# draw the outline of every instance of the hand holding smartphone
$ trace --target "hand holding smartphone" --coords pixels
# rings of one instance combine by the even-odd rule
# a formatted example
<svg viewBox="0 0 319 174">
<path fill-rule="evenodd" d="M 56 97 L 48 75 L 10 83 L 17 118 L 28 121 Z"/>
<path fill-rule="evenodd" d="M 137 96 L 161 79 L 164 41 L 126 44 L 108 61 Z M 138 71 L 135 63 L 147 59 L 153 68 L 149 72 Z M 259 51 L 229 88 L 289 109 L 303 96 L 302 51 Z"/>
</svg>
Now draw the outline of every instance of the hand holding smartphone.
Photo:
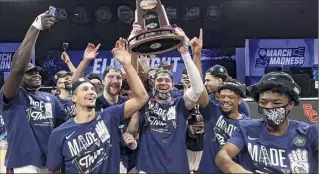
<svg viewBox="0 0 319 174">
<path fill-rule="evenodd" d="M 52 6 L 50 6 L 49 9 L 49 14 L 53 15 L 54 16 L 55 16 L 56 10 L 56 8 Z"/>
</svg>

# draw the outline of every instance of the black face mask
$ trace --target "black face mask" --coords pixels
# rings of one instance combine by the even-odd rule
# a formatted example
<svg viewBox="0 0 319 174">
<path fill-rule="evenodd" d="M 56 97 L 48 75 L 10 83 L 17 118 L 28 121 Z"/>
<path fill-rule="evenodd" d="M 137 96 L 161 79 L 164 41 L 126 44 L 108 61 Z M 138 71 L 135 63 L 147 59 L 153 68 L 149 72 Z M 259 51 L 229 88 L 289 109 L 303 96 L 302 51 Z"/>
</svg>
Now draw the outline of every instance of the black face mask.
<svg viewBox="0 0 319 174">
<path fill-rule="evenodd" d="M 31 86 L 24 82 L 23 81 L 22 85 L 25 90 L 29 92 L 35 92 L 39 90 L 40 86 L 41 85 L 37 86 Z"/>
<path fill-rule="evenodd" d="M 162 92 L 156 90 L 154 94 L 154 96 L 158 97 L 160 100 L 166 100 L 172 96 L 172 95 L 171 91 L 167 92 L 166 93 Z"/>
<path fill-rule="evenodd" d="M 265 120 L 267 125 L 273 128 L 275 128 L 279 126 L 287 117 L 289 113 L 289 110 L 287 113 L 287 109 L 288 103 L 287 105 L 279 107 L 273 108 L 265 108 L 258 106 L 258 112 L 261 117 L 261 118 Z"/>
<path fill-rule="evenodd" d="M 72 85 L 69 81 L 65 81 L 64 84 L 66 90 L 70 91 L 72 89 Z"/>
<path fill-rule="evenodd" d="M 154 80 L 152 79 L 147 79 L 148 85 L 149 85 L 149 89 L 152 90 L 154 86 Z"/>
</svg>

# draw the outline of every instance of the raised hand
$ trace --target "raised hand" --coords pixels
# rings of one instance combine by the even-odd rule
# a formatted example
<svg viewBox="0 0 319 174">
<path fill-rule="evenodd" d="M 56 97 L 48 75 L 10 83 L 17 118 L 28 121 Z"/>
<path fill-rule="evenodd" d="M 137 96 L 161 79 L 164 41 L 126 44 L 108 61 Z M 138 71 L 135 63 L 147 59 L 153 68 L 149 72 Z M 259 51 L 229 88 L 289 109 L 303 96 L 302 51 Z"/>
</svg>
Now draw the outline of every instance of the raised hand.
<svg viewBox="0 0 319 174">
<path fill-rule="evenodd" d="M 175 30 L 175 34 L 179 35 L 179 36 L 183 37 L 183 42 L 182 44 L 178 46 L 178 50 L 181 54 L 185 54 L 189 51 L 188 49 L 190 40 L 189 39 L 186 35 L 184 31 L 180 28 L 176 28 Z"/>
<path fill-rule="evenodd" d="M 63 52 L 61 56 L 61 59 L 66 63 L 70 62 L 70 59 L 67 53 L 65 52 Z"/>
<path fill-rule="evenodd" d="M 126 39 L 120 38 L 116 43 L 115 47 L 112 50 L 113 57 L 123 65 L 127 65 L 131 64 L 131 56 L 129 52 L 128 51 L 128 41 Z"/>
<path fill-rule="evenodd" d="M 203 45 L 203 31 L 204 30 L 200 29 L 200 33 L 199 38 L 196 37 L 191 40 L 190 43 L 191 48 L 194 55 L 195 54 L 200 55 L 201 53 L 201 52 Z"/>
<path fill-rule="evenodd" d="M 95 58 L 99 53 L 97 52 L 99 49 L 101 45 L 102 44 L 98 44 L 95 48 L 95 45 L 91 43 L 90 42 L 87 46 L 87 48 L 86 48 L 84 53 L 83 58 L 87 60 L 91 60 L 95 59 Z"/>
<path fill-rule="evenodd" d="M 38 29 L 38 30 L 42 30 L 50 28 L 53 24 L 54 26 L 55 19 L 54 15 L 50 14 L 49 13 L 48 11 L 44 13 L 39 15 L 35 20 L 32 25 L 34 27 Z"/>
</svg>

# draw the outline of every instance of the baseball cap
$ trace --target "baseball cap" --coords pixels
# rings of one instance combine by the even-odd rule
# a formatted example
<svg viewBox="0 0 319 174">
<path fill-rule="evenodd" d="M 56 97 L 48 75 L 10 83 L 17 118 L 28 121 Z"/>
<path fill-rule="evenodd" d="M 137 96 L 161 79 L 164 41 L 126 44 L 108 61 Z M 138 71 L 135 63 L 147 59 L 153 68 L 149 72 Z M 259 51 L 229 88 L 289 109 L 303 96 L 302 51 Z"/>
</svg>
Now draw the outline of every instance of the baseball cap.
<svg viewBox="0 0 319 174">
<path fill-rule="evenodd" d="M 54 80 L 55 84 L 56 84 L 59 78 L 62 78 L 66 76 L 67 75 L 71 75 L 71 77 L 73 73 L 62 70 L 62 71 L 57 72 L 54 76 Z"/>
<path fill-rule="evenodd" d="M 228 78 L 228 73 L 226 68 L 222 66 L 217 64 L 218 65 L 215 65 L 210 68 L 206 71 L 206 74 L 210 74 L 210 75 L 218 77 L 223 78 L 223 80 L 226 80 L 227 76 Z"/>
<path fill-rule="evenodd" d="M 89 83 L 93 85 L 94 86 L 90 81 L 88 78 L 84 77 L 85 78 L 80 78 L 76 81 L 73 83 L 72 84 L 72 91 L 74 91 L 78 88 L 77 87 L 84 83 Z"/>
<path fill-rule="evenodd" d="M 91 73 L 87 75 L 87 77 L 89 80 L 96 79 L 100 81 L 101 81 L 100 77 L 96 74 L 95 73 Z"/>
<path fill-rule="evenodd" d="M 247 88 L 250 93 L 254 93 L 256 89 L 259 85 L 261 85 L 265 83 L 274 82 L 280 84 L 282 84 L 291 88 L 286 90 L 291 90 L 297 94 L 298 95 L 300 94 L 301 90 L 300 86 L 296 83 L 295 82 L 292 77 L 288 74 L 284 72 L 270 72 L 263 76 L 259 82 L 257 84 L 253 85 L 252 85 Z"/>
<path fill-rule="evenodd" d="M 27 68 L 26 71 L 27 72 L 34 70 L 35 71 L 39 71 L 42 69 L 40 67 L 36 66 L 31 63 L 29 63 Z"/>
</svg>

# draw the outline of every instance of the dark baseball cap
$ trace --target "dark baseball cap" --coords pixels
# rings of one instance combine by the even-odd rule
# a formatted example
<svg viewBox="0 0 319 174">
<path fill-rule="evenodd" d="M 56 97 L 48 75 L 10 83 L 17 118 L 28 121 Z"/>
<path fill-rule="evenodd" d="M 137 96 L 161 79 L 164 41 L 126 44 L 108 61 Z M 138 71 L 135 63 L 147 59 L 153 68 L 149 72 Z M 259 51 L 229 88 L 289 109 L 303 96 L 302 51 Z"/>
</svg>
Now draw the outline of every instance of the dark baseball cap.
<svg viewBox="0 0 319 174">
<path fill-rule="evenodd" d="M 90 81 L 88 78 L 84 77 L 85 78 L 80 78 L 76 81 L 73 83 L 72 84 L 72 91 L 74 91 L 78 88 L 77 87 L 84 83 L 89 83 L 93 85 L 94 86 Z"/>
<path fill-rule="evenodd" d="M 62 78 L 68 75 L 71 75 L 72 77 L 73 73 L 62 70 L 62 71 L 57 72 L 54 76 L 54 80 L 55 84 L 57 83 L 58 79 Z"/>
<path fill-rule="evenodd" d="M 218 75 L 228 75 L 227 69 L 224 67 L 220 65 L 216 65 L 212 66 L 212 67 L 208 69 L 206 73 L 210 74 L 211 75 L 215 75 L 213 76 Z"/>
<path fill-rule="evenodd" d="M 43 68 L 33 65 L 32 63 L 29 63 L 27 68 L 26 71 L 26 72 L 35 71 L 39 71 Z"/>
<path fill-rule="evenodd" d="M 87 77 L 89 80 L 96 79 L 100 81 L 101 81 L 100 77 L 95 73 L 91 73 L 87 75 Z"/>
<path fill-rule="evenodd" d="M 297 94 L 298 95 L 300 94 L 301 90 L 300 86 L 296 83 L 295 82 L 292 77 L 288 74 L 284 72 L 270 72 L 263 76 L 261 80 L 256 84 L 248 87 L 247 88 L 250 93 L 254 93 L 256 88 L 261 85 L 266 83 L 273 82 L 280 84 L 282 84 L 289 87 L 289 88 L 291 88 L 286 90 L 291 90 Z"/>
</svg>

